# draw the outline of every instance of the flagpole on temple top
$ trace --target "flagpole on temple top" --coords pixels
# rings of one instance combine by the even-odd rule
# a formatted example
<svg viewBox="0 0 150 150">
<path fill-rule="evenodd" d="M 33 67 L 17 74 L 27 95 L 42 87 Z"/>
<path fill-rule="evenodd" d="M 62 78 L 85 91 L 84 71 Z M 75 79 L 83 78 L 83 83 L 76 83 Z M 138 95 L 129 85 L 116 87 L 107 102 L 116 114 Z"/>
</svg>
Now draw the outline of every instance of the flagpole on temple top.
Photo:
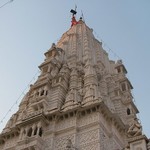
<svg viewBox="0 0 150 150">
<path fill-rule="evenodd" d="M 71 11 L 70 11 L 72 14 L 72 22 L 71 20 L 72 24 L 71 22 L 71 28 L 74 24 L 75 25 L 79 23 L 77 22 L 75 16 L 77 13 L 76 8 L 77 10 L 77 6 L 75 4 L 75 10 L 71 9 Z"/>
</svg>

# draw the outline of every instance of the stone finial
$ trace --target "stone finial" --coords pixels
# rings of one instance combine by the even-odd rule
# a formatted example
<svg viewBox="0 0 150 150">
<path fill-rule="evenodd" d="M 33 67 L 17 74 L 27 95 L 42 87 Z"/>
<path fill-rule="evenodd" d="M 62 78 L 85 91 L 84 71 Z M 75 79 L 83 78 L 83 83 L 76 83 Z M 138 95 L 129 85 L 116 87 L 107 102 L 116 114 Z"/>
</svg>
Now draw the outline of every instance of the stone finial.
<svg viewBox="0 0 150 150">
<path fill-rule="evenodd" d="M 55 42 L 54 44 L 53 42 L 51 48 L 54 49 L 52 48 L 56 48 Z"/>
<path fill-rule="evenodd" d="M 49 50 L 47 51 L 50 51 L 56 49 L 56 47 L 55 43 L 52 43 L 52 44 Z"/>
<path fill-rule="evenodd" d="M 122 64 L 123 63 L 122 60 L 118 60 L 117 63 L 118 64 Z"/>
</svg>

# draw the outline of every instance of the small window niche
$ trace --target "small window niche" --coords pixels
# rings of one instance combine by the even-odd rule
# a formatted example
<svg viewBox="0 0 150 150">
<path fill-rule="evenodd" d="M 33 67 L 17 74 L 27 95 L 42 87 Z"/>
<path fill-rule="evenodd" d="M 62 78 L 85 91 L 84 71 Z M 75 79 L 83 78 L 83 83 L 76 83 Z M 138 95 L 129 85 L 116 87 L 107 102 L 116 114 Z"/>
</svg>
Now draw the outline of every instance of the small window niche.
<svg viewBox="0 0 150 150">
<path fill-rule="evenodd" d="M 45 66 L 42 71 L 44 72 L 42 73 L 47 73 L 48 71 L 48 66 Z"/>
<path fill-rule="evenodd" d="M 122 91 L 126 91 L 127 90 L 126 85 L 126 83 L 122 83 L 121 86 Z"/>
<path fill-rule="evenodd" d="M 127 115 L 130 115 L 131 113 L 131 112 L 130 108 L 127 108 Z"/>
<path fill-rule="evenodd" d="M 119 96 L 120 95 L 120 91 L 119 90 L 115 90 L 115 92 L 114 90 L 115 96 Z"/>
<path fill-rule="evenodd" d="M 117 69 L 117 73 L 121 73 L 121 67 L 118 67 Z"/>
<path fill-rule="evenodd" d="M 34 135 L 38 134 L 37 133 L 37 129 L 38 131 L 37 125 L 34 131 Z"/>
</svg>

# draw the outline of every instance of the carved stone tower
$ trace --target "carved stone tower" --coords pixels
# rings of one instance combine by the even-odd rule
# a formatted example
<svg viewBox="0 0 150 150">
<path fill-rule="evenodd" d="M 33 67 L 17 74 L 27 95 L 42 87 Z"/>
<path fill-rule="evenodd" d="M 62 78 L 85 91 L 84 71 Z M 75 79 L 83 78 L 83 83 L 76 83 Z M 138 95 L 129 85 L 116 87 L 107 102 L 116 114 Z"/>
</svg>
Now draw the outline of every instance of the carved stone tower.
<svg viewBox="0 0 150 150">
<path fill-rule="evenodd" d="M 0 135 L 0 150 L 121 150 L 125 149 L 132 150 L 150 150 L 149 141 L 142 133 L 142 128 L 136 116 L 138 110 L 133 102 L 133 98 L 131 93 L 132 85 L 126 76 L 127 70 L 120 59 L 116 62 L 109 60 L 107 52 L 102 48 L 102 43 L 95 39 L 91 29 L 86 25 L 82 18 L 77 22 L 75 18 L 76 11 L 72 10 L 73 15 L 71 28 L 63 34 L 60 40 L 56 45 L 52 44 L 51 48 L 45 53 L 45 60 L 39 67 L 41 73 L 37 80 L 30 88 L 21 102 L 18 110 L 10 119 Z"/>
</svg>

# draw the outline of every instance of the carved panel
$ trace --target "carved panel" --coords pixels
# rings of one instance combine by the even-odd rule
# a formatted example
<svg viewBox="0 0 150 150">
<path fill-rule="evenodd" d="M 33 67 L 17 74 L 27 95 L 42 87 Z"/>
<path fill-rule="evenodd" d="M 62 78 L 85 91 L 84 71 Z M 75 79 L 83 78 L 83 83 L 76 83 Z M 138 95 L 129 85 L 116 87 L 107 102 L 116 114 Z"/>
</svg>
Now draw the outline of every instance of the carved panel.
<svg viewBox="0 0 150 150">
<path fill-rule="evenodd" d="M 98 140 L 98 129 L 90 131 L 83 133 L 82 132 L 79 136 L 79 145 L 85 145 L 95 141 Z"/>
<path fill-rule="evenodd" d="M 146 141 L 144 140 L 146 140 L 145 137 L 141 136 L 137 136 L 137 137 L 132 138 L 128 141 L 132 141 L 130 144 L 130 149 L 133 150 L 148 150 L 147 147 Z"/>
<path fill-rule="evenodd" d="M 116 150 L 119 149 L 117 150 L 121 149 L 121 147 L 113 138 L 112 143 L 113 144 L 111 144 L 114 150 Z"/>
<path fill-rule="evenodd" d="M 17 145 L 17 149 L 14 150 L 25 150 L 32 149 L 34 146 L 35 150 L 40 150 L 38 149 L 42 150 L 46 150 L 45 149 L 46 144 L 45 146 L 45 140 L 42 140 L 44 139 L 38 136 L 35 136 L 31 137 L 27 137 L 23 140 L 18 141 Z"/>
<path fill-rule="evenodd" d="M 97 143 L 93 143 L 95 144 L 91 144 L 87 146 L 79 148 L 81 149 L 79 150 L 100 150 L 99 144 Z"/>
<path fill-rule="evenodd" d="M 46 150 L 50 150 L 52 147 L 52 140 L 53 142 L 52 137 L 51 137 L 49 138 L 48 138 L 45 140 L 46 144 Z"/>
<path fill-rule="evenodd" d="M 109 143 L 110 143 L 109 138 L 106 134 L 102 128 L 100 130 L 100 149 L 103 150 L 107 150 L 111 149 L 111 147 Z"/>
<path fill-rule="evenodd" d="M 69 138 L 74 146 L 75 140 L 75 135 L 72 134 L 72 135 L 63 136 L 59 136 L 55 138 L 55 150 L 65 150 L 67 143 L 67 141 Z"/>
<path fill-rule="evenodd" d="M 124 137 L 124 135 L 120 133 L 118 129 L 114 126 L 112 127 L 113 137 L 117 142 L 118 143 L 121 145 L 124 143 L 123 135 Z"/>
<path fill-rule="evenodd" d="M 108 120 L 105 116 L 101 115 L 100 116 L 100 126 L 104 129 L 102 130 L 107 130 L 104 132 L 109 132 L 111 129 L 111 124 L 110 120 Z"/>
<path fill-rule="evenodd" d="M 54 131 L 55 129 L 55 122 L 53 121 L 51 121 L 48 126 L 45 127 L 45 133 L 47 133 L 49 131 Z"/>
<path fill-rule="evenodd" d="M 16 144 L 17 138 L 13 138 L 8 140 L 7 140 L 5 145 L 4 148 L 5 149 L 12 148 L 12 150 L 14 146 L 15 148 Z"/>
</svg>

